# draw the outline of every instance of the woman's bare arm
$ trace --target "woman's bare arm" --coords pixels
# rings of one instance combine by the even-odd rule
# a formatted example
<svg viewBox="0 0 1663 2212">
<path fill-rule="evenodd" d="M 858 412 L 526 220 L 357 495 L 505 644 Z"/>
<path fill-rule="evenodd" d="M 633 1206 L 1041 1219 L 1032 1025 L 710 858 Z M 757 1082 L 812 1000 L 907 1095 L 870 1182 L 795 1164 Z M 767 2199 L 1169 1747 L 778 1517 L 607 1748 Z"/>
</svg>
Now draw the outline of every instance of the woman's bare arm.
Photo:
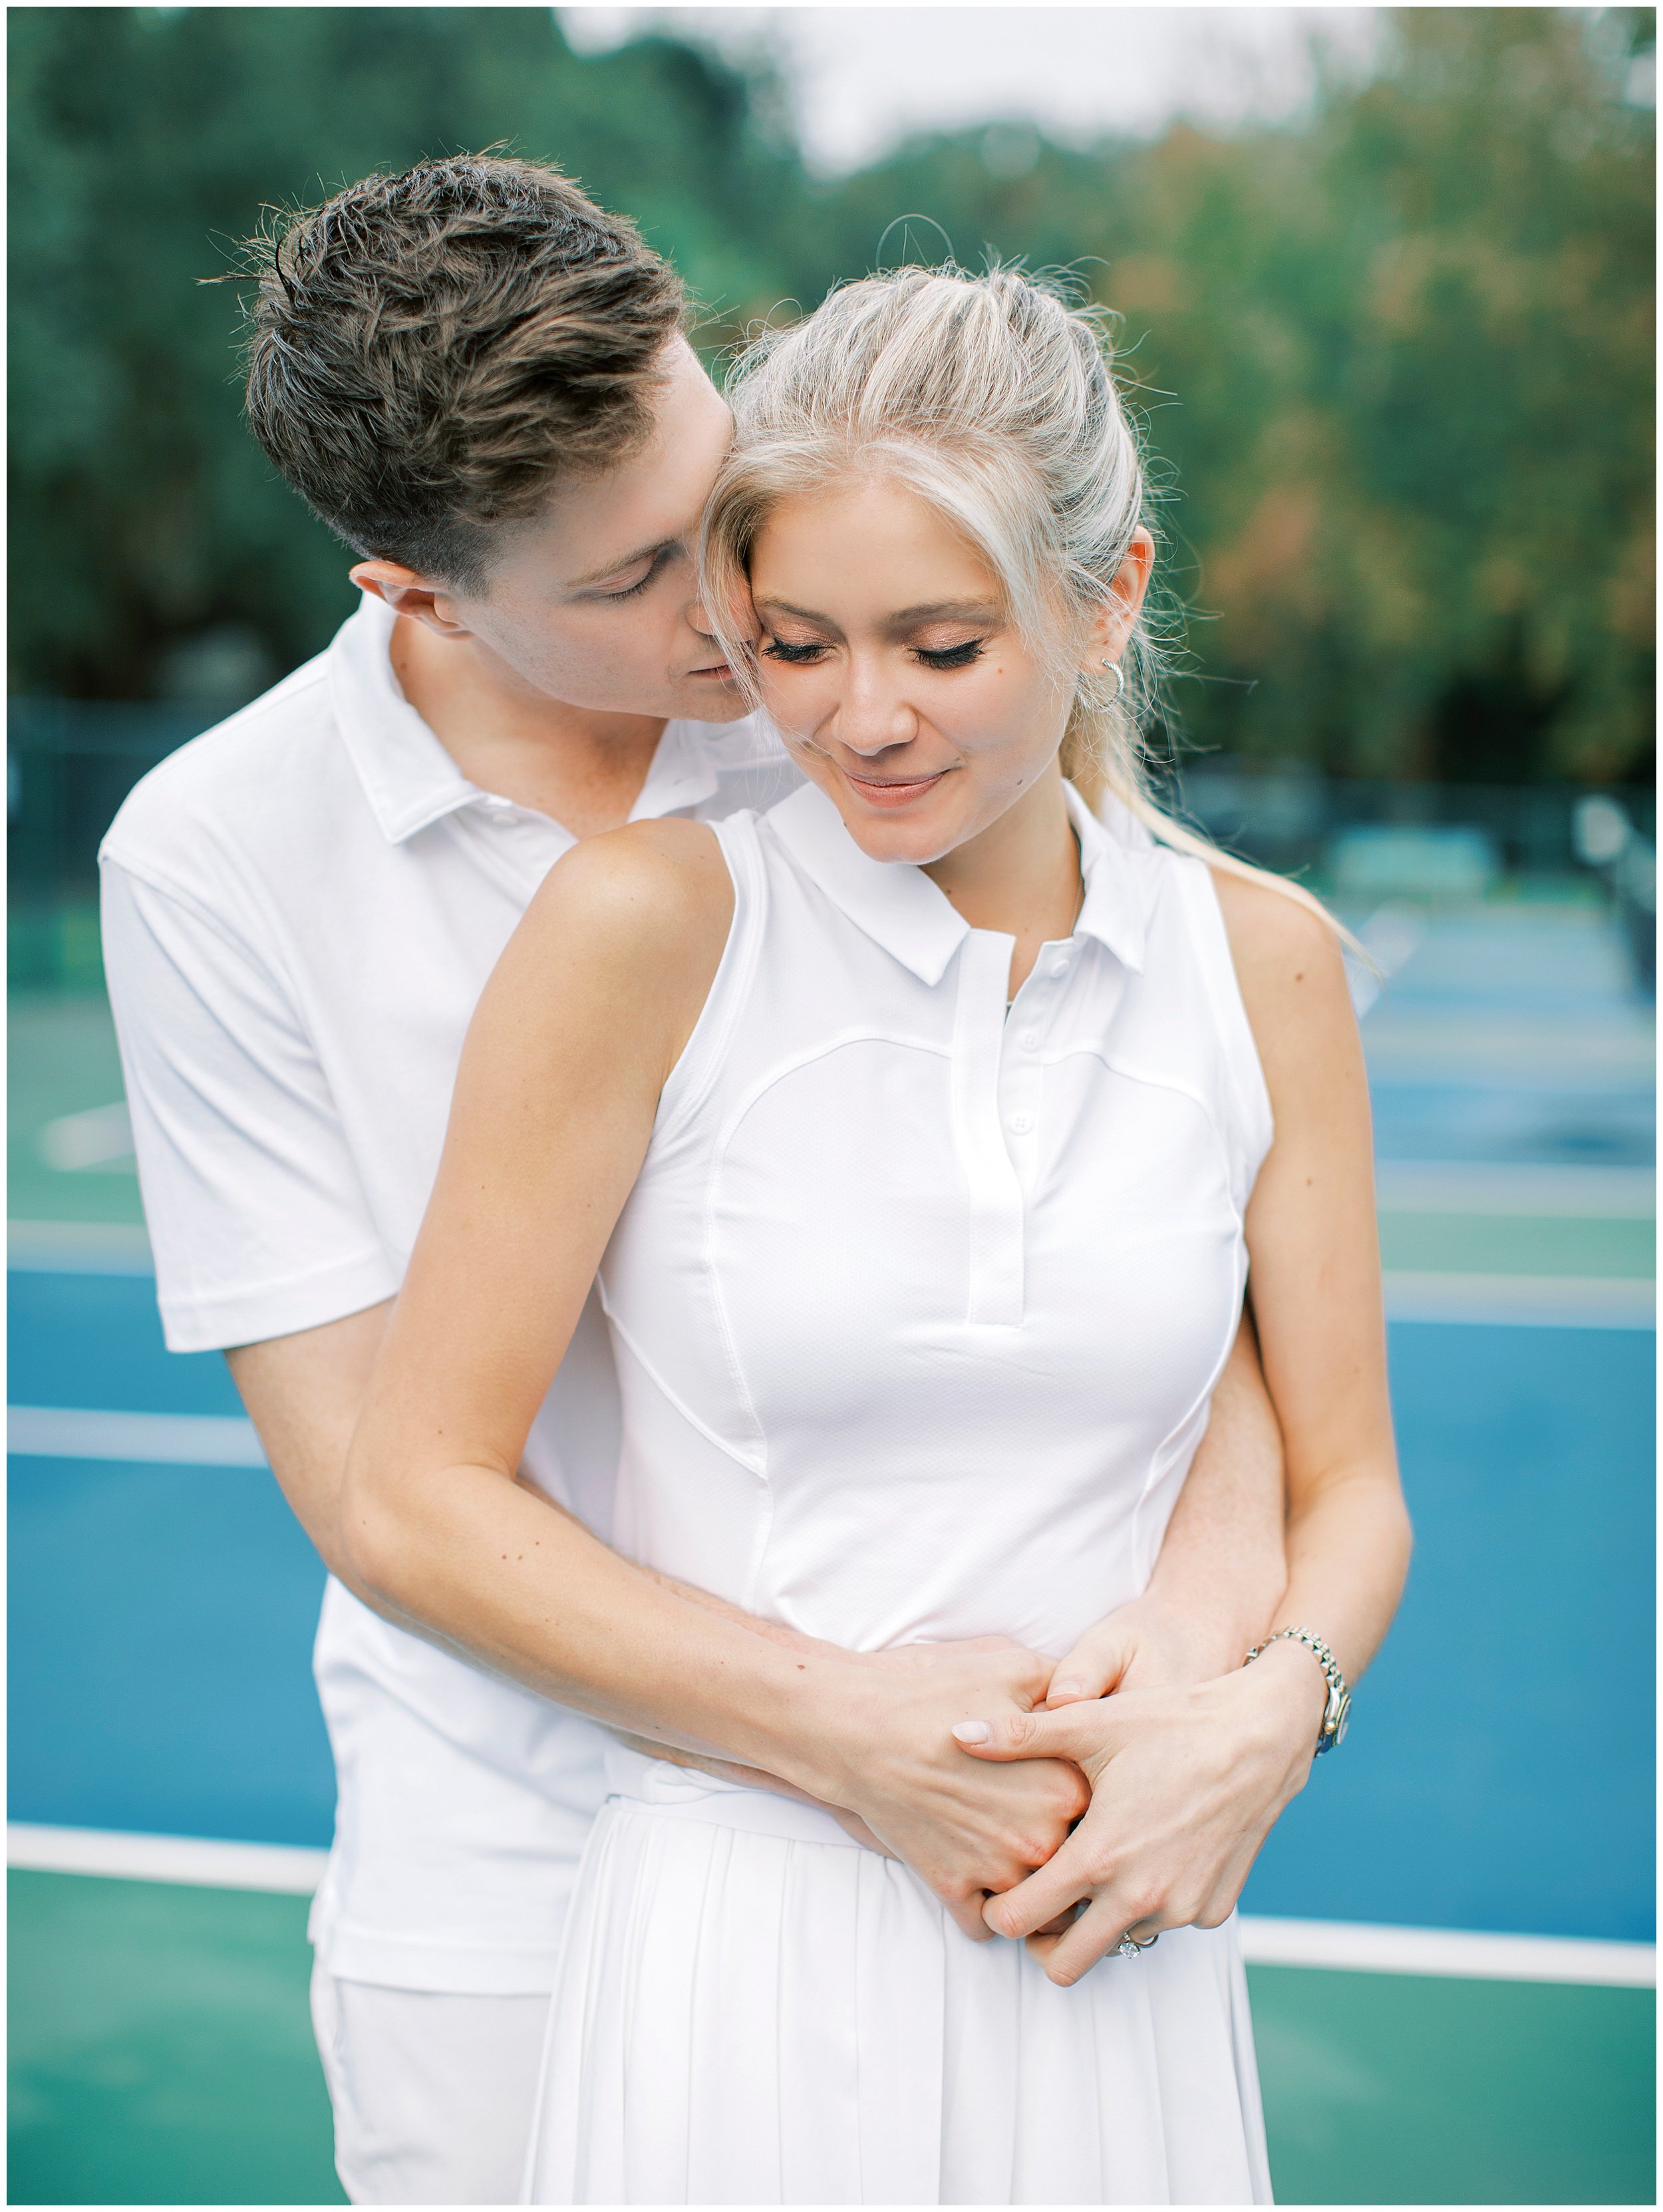
<svg viewBox="0 0 1663 2212">
<path fill-rule="evenodd" d="M 1354 1683 L 1373 1657 L 1400 1598 L 1410 1547 L 1390 1424 L 1366 1075 L 1337 942 L 1327 925 L 1279 892 L 1221 872 L 1216 879 L 1244 998 L 1270 1088 L 1276 1133 L 1249 1206 L 1250 1292 L 1286 1454 L 1288 1583 L 1271 1625 L 1308 1626 L 1328 1643 Z M 994 1760 L 1063 1754 L 1077 1759 L 1093 1783 L 1093 1804 L 1056 1858 L 1014 1892 L 990 1901 L 986 1917 L 999 1933 L 1034 1936 L 1053 1980 L 1073 1982 L 1133 1926 L 1215 1925 L 1229 1913 L 1268 1829 L 1307 1778 L 1326 1701 L 1326 1681 L 1309 1650 L 1282 1640 L 1252 1666 L 1191 1691 L 1127 1691 L 1112 1698 L 981 1723 L 977 1754 Z M 1037 1935 L 1081 1901 L 1087 1908 L 1062 1935 Z"/>
</svg>

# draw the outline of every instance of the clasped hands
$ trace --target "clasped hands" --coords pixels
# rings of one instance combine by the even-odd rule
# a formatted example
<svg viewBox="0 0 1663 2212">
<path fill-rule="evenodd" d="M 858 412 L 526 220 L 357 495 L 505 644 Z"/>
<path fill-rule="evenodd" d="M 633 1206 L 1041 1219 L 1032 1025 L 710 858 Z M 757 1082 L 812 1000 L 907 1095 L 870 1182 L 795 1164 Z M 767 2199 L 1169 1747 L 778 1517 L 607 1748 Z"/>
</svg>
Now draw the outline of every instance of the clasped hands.
<svg viewBox="0 0 1663 2212">
<path fill-rule="evenodd" d="M 1285 1663 L 1296 1655 L 1285 1644 L 1276 1662 L 1216 1675 L 1154 1599 L 1139 1599 L 1108 1615 L 1060 1662 L 1002 1639 L 904 1647 L 876 1654 L 836 1653 L 837 1701 L 804 1789 L 716 1762 L 692 1760 L 734 1778 L 826 1802 L 855 1839 L 902 1860 L 929 1887 L 966 1935 L 1025 1938 L 1055 1984 L 1070 1985 L 1132 1930 L 1138 1935 L 1227 1919 L 1265 1834 L 1307 1775 L 1323 1705 L 1319 1671 Z"/>
</svg>

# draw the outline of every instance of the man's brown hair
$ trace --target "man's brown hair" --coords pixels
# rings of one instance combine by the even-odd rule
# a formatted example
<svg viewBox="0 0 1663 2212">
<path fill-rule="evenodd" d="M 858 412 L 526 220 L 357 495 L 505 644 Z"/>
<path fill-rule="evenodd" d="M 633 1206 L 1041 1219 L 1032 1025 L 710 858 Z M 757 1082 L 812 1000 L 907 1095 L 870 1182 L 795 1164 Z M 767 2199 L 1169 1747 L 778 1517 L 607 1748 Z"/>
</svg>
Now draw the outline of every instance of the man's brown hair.
<svg viewBox="0 0 1663 2212">
<path fill-rule="evenodd" d="M 643 438 L 665 345 L 680 326 L 685 299 L 679 278 L 627 221 L 603 212 L 554 167 L 482 155 L 423 162 L 396 176 L 373 175 L 340 191 L 319 208 L 280 215 L 259 247 L 258 295 L 248 313 L 247 410 L 253 431 L 281 473 L 352 549 L 466 589 L 483 582 L 491 526 L 532 514 L 561 471 L 612 464 Z"/>
</svg>

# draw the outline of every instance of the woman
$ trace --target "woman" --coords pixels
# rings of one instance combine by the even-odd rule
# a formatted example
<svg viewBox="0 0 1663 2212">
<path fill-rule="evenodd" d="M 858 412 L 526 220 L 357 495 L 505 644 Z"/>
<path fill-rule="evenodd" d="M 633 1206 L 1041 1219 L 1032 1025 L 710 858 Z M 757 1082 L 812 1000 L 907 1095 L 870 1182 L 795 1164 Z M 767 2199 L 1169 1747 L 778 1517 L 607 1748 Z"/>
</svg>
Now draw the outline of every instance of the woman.
<svg viewBox="0 0 1663 2212">
<path fill-rule="evenodd" d="M 637 825 L 578 848 L 552 872 L 482 1005 L 463 1068 L 444 1168 L 354 1452 L 350 1499 L 372 1578 L 409 1498 L 515 1464 L 531 1416 L 597 1265 L 625 1395 L 617 1545 L 634 1559 L 851 1652 L 996 1635 L 1070 1658 L 1022 1742 L 1005 1714 L 965 1715 L 958 1757 L 1066 1750 L 1093 1782 L 1118 1757 L 1185 1759 L 1209 1703 L 1232 1699 L 1305 1747 L 1287 1765 L 1290 1796 L 1386 1627 L 1408 1549 L 1385 1390 L 1366 1093 L 1334 931 L 1306 896 L 1224 860 L 1162 822 L 1139 793 L 1134 722 L 1151 550 L 1136 447 L 1091 325 L 1020 277 L 907 270 L 850 287 L 748 362 L 736 386 L 737 441 L 707 520 L 709 603 L 809 781 L 766 817 Z M 579 1882 L 552 2006 L 532 2202 L 1264 2202 L 1270 2191 L 1234 1902 L 1257 1843 L 1204 1813 L 1169 1840 L 1175 1875 L 1160 1898 L 1128 1894 L 1092 1808 L 1050 1863 L 984 1908 L 1002 1942 L 975 1943 L 907 1866 L 855 1842 L 828 1811 L 620 1750 Z M 1125 1735 L 1142 1692 L 1102 1699 L 1075 1648 L 1091 1623 L 1144 1586 L 1235 1332 L 1251 1259 L 1254 1313 L 1288 1452 L 1289 1584 L 1274 1639 L 1243 1674 L 1155 1703 L 1162 1727 Z M 499 1347 L 457 1375 L 446 1328 L 465 1299 L 471 1340 Z M 1106 793 L 1100 820 L 1061 771 Z"/>
</svg>

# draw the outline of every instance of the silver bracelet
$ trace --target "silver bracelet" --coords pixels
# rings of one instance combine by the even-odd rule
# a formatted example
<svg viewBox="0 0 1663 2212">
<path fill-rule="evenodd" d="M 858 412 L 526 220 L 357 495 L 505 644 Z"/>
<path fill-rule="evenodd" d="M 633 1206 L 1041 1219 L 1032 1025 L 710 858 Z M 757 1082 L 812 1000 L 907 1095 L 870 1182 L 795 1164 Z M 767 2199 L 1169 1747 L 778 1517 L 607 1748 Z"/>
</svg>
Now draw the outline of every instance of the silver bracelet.
<svg viewBox="0 0 1663 2212">
<path fill-rule="evenodd" d="M 1288 1627 L 1276 1632 L 1250 1650 L 1242 1664 L 1252 1663 L 1274 1642 L 1283 1638 L 1300 1642 L 1312 1651 L 1322 1669 L 1329 1690 L 1315 1750 L 1316 1755 L 1326 1753 L 1343 1741 L 1348 1727 L 1350 1692 L 1337 1662 L 1326 1642 L 1307 1627 Z"/>
</svg>

